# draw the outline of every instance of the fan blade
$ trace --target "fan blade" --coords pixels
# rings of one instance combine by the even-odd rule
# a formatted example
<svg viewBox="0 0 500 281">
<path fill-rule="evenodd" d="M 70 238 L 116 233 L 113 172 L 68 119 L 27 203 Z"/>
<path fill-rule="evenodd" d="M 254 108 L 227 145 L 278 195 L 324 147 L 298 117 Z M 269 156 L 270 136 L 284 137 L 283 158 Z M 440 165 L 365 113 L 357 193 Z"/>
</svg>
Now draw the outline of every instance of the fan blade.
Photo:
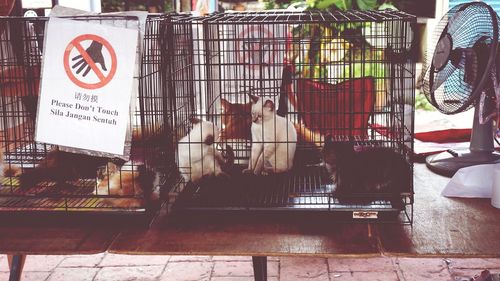
<svg viewBox="0 0 500 281">
<path fill-rule="evenodd" d="M 449 63 L 441 70 L 436 73 L 438 74 L 434 76 L 433 82 L 430 88 L 432 93 L 433 92 L 438 89 L 442 84 L 447 79 L 453 74 L 456 69 L 464 69 L 465 74 L 464 75 L 463 81 L 471 86 L 475 85 L 478 75 L 477 68 L 478 70 L 478 60 L 477 55 L 473 48 L 457 48 L 451 51 Z"/>
<path fill-rule="evenodd" d="M 446 81 L 448 77 L 452 75 L 455 70 L 457 69 L 453 64 L 449 63 L 440 71 L 433 73 L 435 74 L 431 73 L 430 74 L 433 79 L 431 80 L 432 79 L 429 80 L 430 84 L 430 92 L 434 92 L 441 87 L 442 84 Z"/>
<path fill-rule="evenodd" d="M 452 50 L 452 43 L 453 45 L 452 37 L 448 34 L 447 33 L 443 36 L 442 36 L 436 45 L 433 56 L 432 61 L 432 66 L 438 71 L 442 70 L 445 65 L 447 64 L 450 59 L 450 56 L 453 55 Z"/>
<path fill-rule="evenodd" d="M 448 16 L 447 23 L 445 29 L 445 31 L 451 34 L 454 34 L 457 30 L 459 28 L 465 24 L 469 19 L 468 17 L 464 17 L 462 16 L 462 12 L 466 9 L 468 5 L 464 4 L 457 8 L 460 8 L 455 11 L 455 12 L 451 13 L 451 17 L 450 18 L 448 13 L 447 16 Z"/>
</svg>

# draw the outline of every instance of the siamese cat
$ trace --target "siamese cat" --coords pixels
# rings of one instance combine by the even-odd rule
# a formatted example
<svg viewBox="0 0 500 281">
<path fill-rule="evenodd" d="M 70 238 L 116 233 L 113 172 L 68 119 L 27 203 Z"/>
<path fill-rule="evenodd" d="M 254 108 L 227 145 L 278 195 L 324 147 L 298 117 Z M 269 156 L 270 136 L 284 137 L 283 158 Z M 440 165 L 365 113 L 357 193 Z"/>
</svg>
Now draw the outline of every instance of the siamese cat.
<svg viewBox="0 0 500 281">
<path fill-rule="evenodd" d="M 297 142 L 297 132 L 292 123 L 285 118 L 276 114 L 274 102 L 272 100 L 250 94 L 250 98 L 252 103 L 251 113 L 252 121 L 251 129 L 252 141 L 251 154 L 248 168 L 243 171 L 245 173 L 252 173 L 256 175 L 266 175 L 285 172 L 289 170 L 293 167 L 294 158 Z"/>
</svg>

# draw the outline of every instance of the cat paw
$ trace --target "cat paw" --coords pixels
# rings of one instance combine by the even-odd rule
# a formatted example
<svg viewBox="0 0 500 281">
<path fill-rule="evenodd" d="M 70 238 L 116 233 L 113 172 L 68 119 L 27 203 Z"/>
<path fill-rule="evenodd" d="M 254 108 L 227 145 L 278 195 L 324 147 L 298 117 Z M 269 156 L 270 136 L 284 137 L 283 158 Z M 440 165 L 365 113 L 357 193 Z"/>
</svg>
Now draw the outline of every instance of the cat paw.
<svg viewBox="0 0 500 281">
<path fill-rule="evenodd" d="M 257 176 L 263 175 L 262 174 L 263 171 L 261 169 L 257 169 L 253 171 L 253 174 Z"/>
</svg>

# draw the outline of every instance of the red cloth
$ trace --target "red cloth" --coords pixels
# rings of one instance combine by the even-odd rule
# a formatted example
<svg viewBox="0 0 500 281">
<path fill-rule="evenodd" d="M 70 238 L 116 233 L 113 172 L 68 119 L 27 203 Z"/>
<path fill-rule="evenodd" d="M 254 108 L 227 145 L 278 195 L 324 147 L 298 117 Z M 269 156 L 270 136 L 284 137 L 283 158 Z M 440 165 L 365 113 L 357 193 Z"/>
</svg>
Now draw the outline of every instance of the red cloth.
<svg viewBox="0 0 500 281">
<path fill-rule="evenodd" d="M 442 143 L 459 142 L 466 142 L 470 140 L 471 133 L 471 129 L 448 129 L 444 130 L 438 130 L 434 131 L 424 132 L 415 133 L 415 138 L 421 141 L 428 142 Z"/>
<path fill-rule="evenodd" d="M 336 84 L 314 81 L 310 79 L 298 79 L 297 105 L 300 118 L 309 129 L 320 132 L 325 135 L 329 134 L 341 136 L 366 136 L 368 127 L 368 120 L 373 111 L 375 99 L 375 83 L 372 77 L 352 79 Z"/>
</svg>

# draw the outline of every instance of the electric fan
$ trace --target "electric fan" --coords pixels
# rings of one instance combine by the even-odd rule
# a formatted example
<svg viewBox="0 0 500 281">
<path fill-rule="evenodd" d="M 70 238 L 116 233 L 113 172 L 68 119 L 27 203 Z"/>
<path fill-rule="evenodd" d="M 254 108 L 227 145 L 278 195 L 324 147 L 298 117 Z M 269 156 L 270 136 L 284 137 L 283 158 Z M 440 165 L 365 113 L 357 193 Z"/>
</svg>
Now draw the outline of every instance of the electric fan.
<svg viewBox="0 0 500 281">
<path fill-rule="evenodd" d="M 500 71 L 500 62 L 497 55 L 497 51 L 499 32 L 499 18 L 492 8 L 483 2 L 470 2 L 453 7 L 440 21 L 435 31 L 433 50 L 428 50 L 424 66 L 423 91 L 430 103 L 443 113 L 448 114 L 455 114 L 475 107 L 473 125 L 469 149 L 459 150 L 449 150 L 445 152 L 427 157 L 426 162 L 428 168 L 436 173 L 451 177 L 458 169 L 473 165 L 494 163 L 500 160 L 500 155 L 494 151 L 494 134 L 492 117 L 497 113 L 500 96 L 500 89 L 497 82 Z"/>
</svg>

